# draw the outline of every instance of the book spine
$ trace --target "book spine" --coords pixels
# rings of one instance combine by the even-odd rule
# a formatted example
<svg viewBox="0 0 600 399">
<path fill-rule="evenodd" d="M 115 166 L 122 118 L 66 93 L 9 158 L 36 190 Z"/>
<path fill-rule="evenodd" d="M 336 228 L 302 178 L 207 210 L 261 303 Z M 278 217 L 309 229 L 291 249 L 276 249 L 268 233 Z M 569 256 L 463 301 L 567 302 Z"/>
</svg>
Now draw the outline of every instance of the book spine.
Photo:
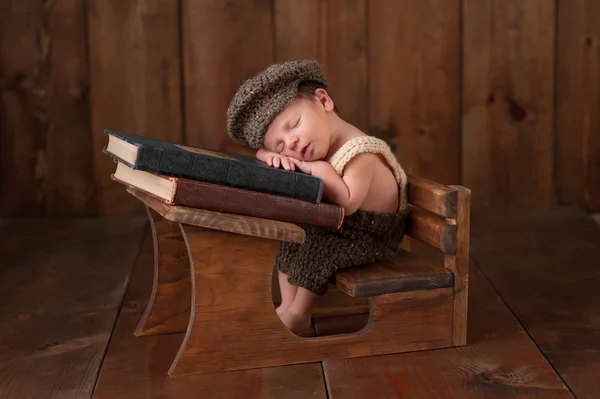
<svg viewBox="0 0 600 399">
<path fill-rule="evenodd" d="M 294 199 L 262 193 L 185 179 L 177 179 L 177 184 L 174 205 L 204 209 L 219 212 L 230 213 L 281 221 L 337 229 L 341 226 L 344 216 L 343 207 L 326 203 L 312 203 Z"/>
<path fill-rule="evenodd" d="M 141 144 L 135 168 L 140 170 L 201 181 L 216 184 L 245 189 L 317 203 L 321 202 L 323 189 L 321 180 L 309 175 L 305 175 L 298 173 L 283 173 L 275 168 L 259 167 L 230 161 L 224 158 L 212 157 L 164 148 L 160 149 Z"/>
</svg>

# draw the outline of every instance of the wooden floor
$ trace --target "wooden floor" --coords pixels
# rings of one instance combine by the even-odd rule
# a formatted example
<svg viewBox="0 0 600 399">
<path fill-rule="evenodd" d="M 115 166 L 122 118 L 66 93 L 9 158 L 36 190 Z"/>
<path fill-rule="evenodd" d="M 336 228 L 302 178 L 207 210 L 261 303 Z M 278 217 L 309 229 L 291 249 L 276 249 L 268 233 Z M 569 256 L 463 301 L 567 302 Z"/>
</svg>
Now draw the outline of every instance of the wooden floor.
<svg viewBox="0 0 600 399">
<path fill-rule="evenodd" d="M 472 263 L 470 279 L 468 346 L 457 348 L 210 375 L 169 378 L 165 374 L 182 338 L 182 333 L 139 338 L 132 334 L 150 293 L 152 277 L 152 242 L 145 219 L 57 221 L 1 221 L 0 231 L 0 399 L 59 398 L 277 398 L 377 399 L 382 398 L 600 398 L 600 226 L 589 216 L 570 208 L 548 212 L 474 213 L 472 223 Z M 361 327 L 365 322 L 365 315 L 327 317 L 325 311 L 315 324 L 321 334 Z"/>
</svg>

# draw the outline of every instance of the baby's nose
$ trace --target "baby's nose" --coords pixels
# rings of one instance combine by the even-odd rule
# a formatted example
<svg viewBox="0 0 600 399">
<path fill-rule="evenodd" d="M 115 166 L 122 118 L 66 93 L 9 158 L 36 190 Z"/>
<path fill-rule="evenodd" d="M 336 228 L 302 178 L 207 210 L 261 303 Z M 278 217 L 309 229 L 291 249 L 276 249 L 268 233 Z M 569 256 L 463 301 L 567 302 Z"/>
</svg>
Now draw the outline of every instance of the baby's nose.
<svg viewBox="0 0 600 399">
<path fill-rule="evenodd" d="M 291 137 L 288 141 L 288 143 L 287 145 L 289 149 L 295 149 L 296 145 L 297 144 L 299 140 L 296 138 L 295 137 Z"/>
</svg>

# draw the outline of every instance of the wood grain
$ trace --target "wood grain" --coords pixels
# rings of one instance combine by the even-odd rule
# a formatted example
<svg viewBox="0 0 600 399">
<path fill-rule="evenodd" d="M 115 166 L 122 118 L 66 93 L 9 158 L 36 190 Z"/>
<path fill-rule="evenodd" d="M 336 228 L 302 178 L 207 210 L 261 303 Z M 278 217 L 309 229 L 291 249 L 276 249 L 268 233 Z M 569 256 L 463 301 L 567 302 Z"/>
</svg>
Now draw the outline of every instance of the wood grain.
<svg viewBox="0 0 600 399">
<path fill-rule="evenodd" d="M 597 112 L 600 107 L 600 30 L 596 18 L 600 12 L 600 6 L 596 0 L 579 0 L 571 1 L 559 0 L 557 4 L 559 11 L 558 15 L 557 84 L 557 114 L 556 119 L 557 141 L 556 167 L 557 171 L 558 198 L 560 202 L 573 205 L 583 205 L 588 211 L 600 211 L 600 134 L 600 119 Z"/>
<path fill-rule="evenodd" d="M 180 206 L 174 206 L 166 204 L 159 200 L 132 187 L 128 187 L 126 192 L 128 192 L 168 220 L 178 223 L 241 234 L 267 238 L 275 240 L 301 243 L 305 241 L 306 232 L 295 224 L 232 214 L 222 213 Z"/>
<path fill-rule="evenodd" d="M 326 16 L 327 22 L 326 45 L 327 52 L 325 65 L 329 87 L 328 91 L 340 116 L 347 121 L 365 132 L 369 132 L 369 105 L 367 43 L 367 0 L 326 0 Z"/>
<path fill-rule="evenodd" d="M 256 74 L 267 67 L 274 61 L 273 8 L 272 0 L 229 1 L 223 2 L 188 0 L 182 0 L 182 30 L 184 61 L 185 101 L 185 139 L 187 144 L 225 151 L 254 155 L 256 152 L 245 148 L 228 138 L 226 127 L 226 111 L 232 98 L 242 81 Z"/>
<path fill-rule="evenodd" d="M 268 368 L 215 374 L 169 377 L 167 372 L 181 342 L 184 334 L 167 334 L 136 338 L 132 333 L 143 312 L 152 287 L 153 243 L 149 230 L 143 248 L 138 258 L 114 331 L 113 336 L 107 351 L 92 399 L 149 399 L 170 398 L 191 399 L 202 398 L 219 399 L 242 398 L 264 399 L 279 398 L 285 399 L 326 398 L 324 383 L 320 364 L 316 363 L 276 368 Z"/>
<path fill-rule="evenodd" d="M 351 297 L 331 283 L 326 294 L 318 298 L 312 313 L 313 318 L 317 318 L 322 317 L 338 315 L 365 314 L 369 314 L 369 300 L 365 297 Z"/>
<path fill-rule="evenodd" d="M 504 398 L 573 398 L 568 389 L 547 362 L 515 318 L 498 297 L 491 285 L 476 267 L 471 267 L 471 283 L 473 300 L 469 302 L 469 345 L 463 347 L 357 359 L 327 360 L 323 364 L 329 399 L 354 398 L 483 398 L 487 399 Z M 363 324 L 364 320 L 359 314 L 348 318 L 337 318 L 329 320 L 317 320 L 316 328 L 319 334 L 346 333 Z"/>
<path fill-rule="evenodd" d="M 312 314 L 312 318 L 326 317 L 338 315 L 365 314 L 369 314 L 369 305 L 368 298 L 364 297 L 352 297 L 341 290 L 334 285 L 330 283 L 326 293 L 322 296 L 318 298 L 313 309 Z M 272 289 L 273 303 L 274 307 L 280 306 L 281 302 L 278 279 L 274 272 Z"/>
<path fill-rule="evenodd" d="M 397 292 L 403 292 L 452 287 L 454 286 L 453 275 L 449 270 L 433 264 L 411 252 L 401 251 L 398 256 L 390 260 L 360 267 L 338 271 L 335 276 L 335 286 L 352 297 L 365 297 Z"/>
<path fill-rule="evenodd" d="M 444 267 L 450 271 L 454 277 L 454 324 L 453 343 L 456 345 L 467 345 L 468 305 L 469 277 L 470 249 L 471 201 L 471 191 L 463 186 L 451 186 L 458 191 L 458 200 L 456 226 L 457 225 L 456 254 L 444 254 Z"/>
<path fill-rule="evenodd" d="M 564 207 L 557 209 L 545 210 L 484 213 L 473 214 L 472 235 L 472 256 L 491 280 L 501 296 L 533 338 L 540 349 L 578 398 L 592 398 L 597 395 L 600 376 L 600 341 L 597 336 L 600 329 L 600 293 L 598 289 L 600 257 L 598 246 L 600 239 L 600 228 L 587 214 L 575 207 Z"/>
<path fill-rule="evenodd" d="M 417 207 L 447 218 L 456 218 L 456 213 L 458 198 L 458 191 L 447 185 L 425 179 L 421 177 L 408 174 L 407 196 L 409 203 Z"/>
<path fill-rule="evenodd" d="M 304 363 L 331 358 L 369 356 L 386 353 L 428 349 L 448 346 L 452 340 L 452 288 L 447 288 L 382 295 L 370 299 L 371 319 L 365 329 L 355 334 L 329 337 L 301 338 L 290 332 L 281 322 L 274 311 L 271 293 L 272 263 L 278 248 L 276 241 L 238 234 L 203 229 L 193 226 L 183 225 L 182 229 L 190 251 L 195 303 L 192 312 L 191 324 L 177 357 L 169 371 L 172 376 Z M 220 295 L 222 287 L 237 287 L 226 295 Z"/>
<path fill-rule="evenodd" d="M 362 330 L 367 324 L 368 326 L 370 316 L 367 309 L 367 312 L 363 313 L 338 314 L 328 315 L 324 315 L 321 317 L 315 317 L 315 329 L 318 336 L 327 336 L 354 333 Z M 353 381 L 353 379 L 349 379 L 348 382 Z"/>
<path fill-rule="evenodd" d="M 0 230 L 0 350 L 0 396 L 8 398 L 55 398 L 76 399 L 90 397 L 110 338 L 129 276 L 143 236 L 145 220 L 123 218 L 102 220 L 88 219 L 77 220 L 27 221 L 23 220 L 10 222 Z"/>
<path fill-rule="evenodd" d="M 369 33 L 368 49 L 369 103 L 369 133 L 386 140 L 408 172 L 445 184 L 459 183 L 459 156 L 460 152 L 459 117 L 459 42 L 460 0 L 429 0 L 417 2 L 409 0 L 392 1 L 384 0 L 373 0 L 368 3 Z"/>
<path fill-rule="evenodd" d="M 189 323 L 192 290 L 187 249 L 178 223 L 167 220 L 146 205 L 147 214 L 150 221 L 153 236 L 154 274 L 152 293 L 145 311 L 135 331 L 136 336 L 141 336 L 184 331 Z"/>
<path fill-rule="evenodd" d="M 600 109 L 600 28 L 595 17 L 600 14 L 600 4 L 597 2 L 588 1 L 589 6 L 587 16 L 587 26 L 593 27 L 593 31 L 589 33 L 586 39 L 586 61 L 585 76 L 588 78 L 589 86 L 587 87 L 585 101 L 586 107 L 584 131 L 587 132 L 587 137 L 589 141 L 589 149 L 586 166 L 588 171 L 586 174 L 586 190 L 584 193 L 584 202 L 589 211 L 600 211 L 600 114 L 597 109 Z"/>
<path fill-rule="evenodd" d="M 293 0 L 274 0 L 274 46 L 275 62 L 284 62 L 289 60 L 306 59 L 313 59 L 323 63 L 326 49 L 326 42 L 322 39 L 326 33 L 327 23 L 325 17 L 324 0 L 297 1 Z"/>
<path fill-rule="evenodd" d="M 118 0 L 91 0 L 88 5 L 90 74 L 91 80 L 91 101 L 94 165 L 99 213 L 105 215 L 138 213 L 142 215 L 144 210 L 140 203 L 127 195 L 120 185 L 110 180 L 110 174 L 116 169 L 112 159 L 101 152 L 108 141 L 104 131 L 105 128 L 178 142 L 182 141 L 181 60 L 179 40 L 179 9 L 178 2 L 155 0 L 146 1 L 140 0 L 124 1 Z"/>
<path fill-rule="evenodd" d="M 406 229 L 406 234 L 411 237 L 438 249 L 447 254 L 452 254 L 456 253 L 457 246 L 456 239 L 456 220 L 452 219 L 446 219 L 438 217 L 413 206 L 409 205 L 410 213 Z"/>
<path fill-rule="evenodd" d="M 275 0 L 275 62 L 282 62 L 295 59 L 315 59 L 321 64 L 327 76 L 328 84 L 328 92 L 334 101 L 337 110 L 344 119 L 366 132 L 368 128 L 368 106 L 366 36 L 366 0 L 313 0 L 300 2 L 291 0 Z"/>
<path fill-rule="evenodd" d="M 465 0 L 463 4 L 463 52 L 462 157 L 462 184 L 473 191 L 473 207 L 494 206 L 547 206 L 553 203 L 553 155 L 555 10 L 553 1 L 539 0 L 523 1 Z"/>
<path fill-rule="evenodd" d="M 76 216 L 91 215 L 96 211 L 91 156 L 91 143 L 88 106 L 88 88 L 89 82 L 86 43 L 85 5 L 77 0 L 62 0 L 45 3 L 31 0 L 8 0 L 0 3 L 0 167 L 2 171 L 0 179 L 0 212 L 7 216 Z"/>
</svg>

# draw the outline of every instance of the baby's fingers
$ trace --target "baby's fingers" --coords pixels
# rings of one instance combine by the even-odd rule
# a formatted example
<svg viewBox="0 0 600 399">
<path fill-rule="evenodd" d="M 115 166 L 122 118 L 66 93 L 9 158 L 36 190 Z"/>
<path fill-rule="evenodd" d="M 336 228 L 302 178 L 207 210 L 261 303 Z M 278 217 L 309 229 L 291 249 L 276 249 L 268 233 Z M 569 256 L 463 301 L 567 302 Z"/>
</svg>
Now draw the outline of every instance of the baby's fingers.
<svg viewBox="0 0 600 399">
<path fill-rule="evenodd" d="M 298 168 L 301 172 L 308 173 L 312 173 L 311 166 L 311 164 L 307 162 L 293 158 L 290 158 L 290 159 Z"/>
<path fill-rule="evenodd" d="M 285 170 L 294 170 L 295 166 L 290 160 L 289 158 L 285 157 L 281 160 Z"/>
</svg>

